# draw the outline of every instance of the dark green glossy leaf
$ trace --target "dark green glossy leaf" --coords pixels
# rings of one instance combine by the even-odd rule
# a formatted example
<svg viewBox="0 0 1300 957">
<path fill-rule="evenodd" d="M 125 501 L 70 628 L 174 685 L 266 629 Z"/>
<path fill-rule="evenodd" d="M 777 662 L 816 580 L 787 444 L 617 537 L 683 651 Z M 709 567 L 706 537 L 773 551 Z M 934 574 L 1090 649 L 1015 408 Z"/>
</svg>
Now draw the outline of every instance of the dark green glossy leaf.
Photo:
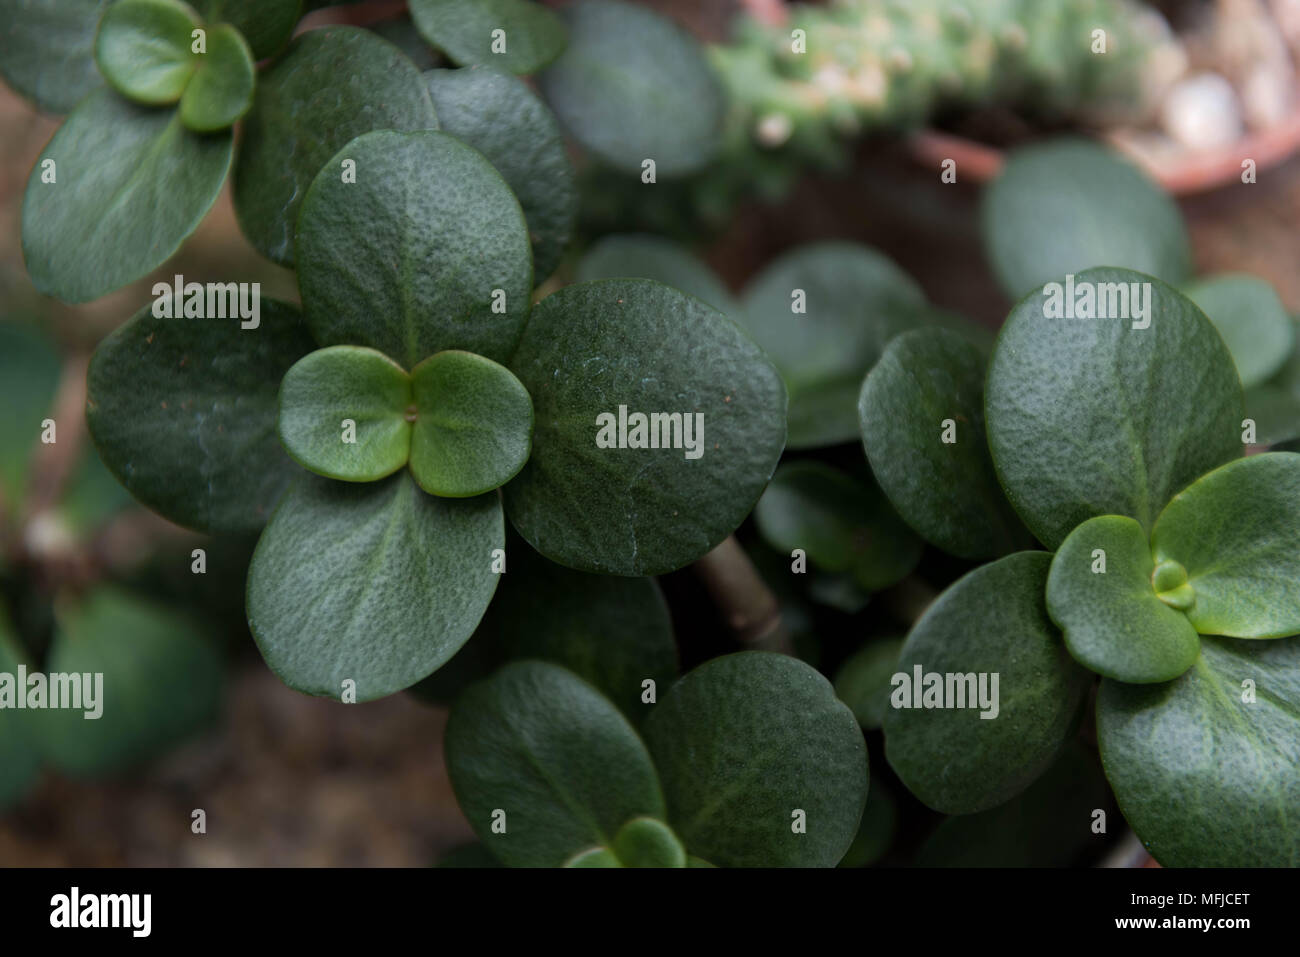
<svg viewBox="0 0 1300 957">
<path fill-rule="evenodd" d="M 1173 589 L 1157 594 L 1154 564 L 1147 534 L 1135 520 L 1122 516 L 1098 516 L 1083 523 L 1071 532 L 1055 554 L 1047 584 L 1047 608 L 1052 619 L 1063 632 L 1066 645 L 1075 660 L 1103 676 L 1134 683 L 1164 682 L 1177 677 L 1193 665 L 1200 651 L 1197 632 L 1181 609 L 1184 603 Z"/>
<path fill-rule="evenodd" d="M 109 587 L 101 587 L 69 606 L 56 609 L 56 630 L 45 667 L 49 673 L 104 675 L 93 709 L 83 697 L 81 709 L 48 710 L 41 715 L 40 727 L 48 761 L 62 772 L 79 777 L 108 772 L 151 758 L 191 734 L 214 723 L 220 706 L 224 667 L 216 647 L 193 622 L 171 610 Z M 99 718 L 86 719 L 98 709 Z"/>
<path fill-rule="evenodd" d="M 1101 147 L 1084 141 L 1066 140 L 1024 147 L 1012 154 L 998 178 L 985 190 L 981 213 L 986 252 L 1006 294 L 1016 300 L 1038 286 L 1093 267 L 1127 267 L 1176 285 L 1190 277 L 1191 259 L 1188 238 L 1177 205 L 1137 168 Z"/>
<path fill-rule="evenodd" d="M 526 218 L 533 251 L 535 281 L 546 278 L 555 270 L 572 232 L 579 202 L 572 169 L 556 119 L 522 80 L 487 68 L 476 67 L 457 70 L 432 70 L 425 75 L 442 130 L 469 144 L 487 157 L 516 195 Z"/>
<path fill-rule="evenodd" d="M 946 813 L 963 814 L 985 810 L 1007 801 L 1030 785 L 1052 762 L 1067 738 L 1088 683 L 1088 674 L 1071 660 L 1058 632 L 1049 620 L 1043 596 L 1052 556 L 1043 552 L 1019 552 L 978 568 L 956 581 L 932 604 L 911 631 L 898 660 L 898 677 L 884 721 L 887 759 L 904 783 L 924 804 Z M 931 696 L 931 707 L 925 707 L 927 684 Z M 927 675 L 939 675 L 937 689 Z M 918 702 L 915 685 L 921 684 L 921 698 Z M 935 699 L 948 707 L 932 707 Z"/>
<path fill-rule="evenodd" d="M 951 553 L 971 560 L 1007 553 L 1028 538 L 999 484 L 989 453 L 984 424 L 984 384 L 986 360 L 979 348 L 953 331 L 937 329 L 907 331 L 894 339 L 866 378 L 859 397 L 858 412 L 864 447 L 877 481 L 904 520 L 930 542 Z"/>
<path fill-rule="evenodd" d="M 726 97 L 696 40 L 672 22 L 647 9 L 626 3 L 584 0 L 561 11 L 569 31 L 568 44 L 559 59 L 538 78 L 541 90 L 567 131 L 597 157 L 619 170 L 640 175 L 644 159 L 654 159 L 657 176 L 667 178 L 694 173 L 711 159 L 719 146 Z"/>
<path fill-rule="evenodd" d="M 447 349 L 428 358 L 412 369 L 411 382 L 417 415 L 411 439 L 410 456 L 411 471 L 418 484 L 428 493 L 456 498 L 478 495 L 503 485 L 517 474 L 530 455 L 534 415 L 529 393 L 511 371 L 489 359 L 467 352 Z"/>
<path fill-rule="evenodd" d="M 1106 846 L 1107 834 L 1093 832 L 1097 809 L 1106 812 L 1108 826 L 1114 827 L 1111 793 L 1095 755 L 1075 741 L 1066 747 L 1053 765 L 1020 795 L 993 809 L 974 814 L 947 817 L 919 850 L 915 864 L 926 867 L 1061 867 L 1095 863 Z"/>
<path fill-rule="evenodd" d="M 81 98 L 103 82 L 94 61 L 93 48 L 99 20 L 109 0 L 0 0 L 0 75 L 17 92 L 33 101 L 40 109 L 57 114 L 69 112 Z"/>
<path fill-rule="evenodd" d="M 95 59 L 103 76 L 123 96 L 144 104 L 157 105 L 174 103 L 180 98 L 196 69 L 197 61 L 191 51 L 192 31 L 201 25 L 191 8 L 177 0 L 116 0 L 104 11 L 95 40 Z"/>
<path fill-rule="evenodd" d="M 668 868 L 682 868 L 687 866 L 687 854 L 670 827 L 662 822 L 648 817 L 641 817 L 627 822 L 615 837 L 612 849 L 623 867 Z"/>
<path fill-rule="evenodd" d="M 227 23 L 235 27 L 247 42 L 255 58 L 260 60 L 278 53 L 288 42 L 298 21 L 304 11 L 302 0 L 196 0 L 195 6 L 209 24 Z"/>
<path fill-rule="evenodd" d="M 1198 663 L 1175 682 L 1158 685 L 1133 685 L 1104 680 L 1097 703 L 1098 738 L 1103 764 L 1123 814 L 1153 856 L 1163 865 L 1173 867 L 1300 867 L 1300 834 L 1294 826 L 1296 808 L 1300 805 L 1300 641 L 1290 639 L 1268 642 L 1237 640 L 1204 636 Z"/>
<path fill-rule="evenodd" d="M 898 659 L 904 642 L 903 638 L 887 638 L 872 641 L 848 658 L 840 667 L 834 679 L 834 686 L 837 696 L 849 706 L 862 727 L 869 730 L 880 727 L 890 706 L 891 679 L 898 670 Z"/>
<path fill-rule="evenodd" d="M 1021 519 L 1045 545 L 1055 548 L 1076 525 L 1099 514 L 1132 516 L 1148 531 L 1169 499 L 1197 477 L 1241 454 L 1242 399 L 1236 371 L 1226 347 L 1205 316 L 1188 299 L 1157 280 L 1125 269 L 1094 269 L 1076 275 L 1075 288 L 1103 289 L 1105 284 L 1150 283 L 1145 319 L 1095 318 L 1047 318 L 1043 291 L 1033 292 L 1012 310 L 999 338 L 988 372 L 985 406 L 990 449 L 1002 485 Z"/>
<path fill-rule="evenodd" d="M 319 475 L 347 481 L 372 481 L 384 477 L 405 466 L 410 452 L 412 427 L 407 414 L 413 403 L 411 379 L 401 367 L 376 350 L 353 346 L 334 346 L 307 354 L 290 368 L 281 382 L 278 428 L 282 443 L 295 461 Z"/>
<path fill-rule="evenodd" d="M 1152 537 L 1152 551 L 1157 562 L 1174 561 L 1184 567 L 1195 601 L 1185 614 L 1198 632 L 1244 638 L 1273 638 L 1300 634 L 1300 453 L 1273 452 L 1238 460 L 1205 475 L 1173 498 L 1158 519 Z"/>
<path fill-rule="evenodd" d="M 299 283 L 309 324 L 321 344 L 355 344 L 375 347 L 410 368 L 431 354 L 449 349 L 463 349 L 502 362 L 512 353 L 528 313 L 531 273 L 528 233 L 519 204 L 499 174 L 481 154 L 447 134 L 430 131 L 407 133 L 379 130 L 348 143 L 316 176 L 303 202 L 297 237 Z M 356 163 L 356 182 L 345 182 L 338 170 L 347 159 Z"/>
<path fill-rule="evenodd" d="M 179 109 L 182 122 L 189 128 L 198 132 L 211 132 L 227 128 L 244 115 L 252 105 L 255 80 L 255 69 L 252 52 L 244 39 L 235 28 L 229 25 L 218 25 L 207 29 L 206 52 L 196 56 L 196 69 L 180 100 Z"/>
<path fill-rule="evenodd" d="M 1233 358 L 1244 389 L 1260 384 L 1276 373 L 1287 361 L 1295 344 L 1294 324 L 1271 285 L 1264 280 L 1245 275 L 1221 275 L 1195 283 L 1186 288 L 1186 294 L 1212 321 L 1224 339 Z"/>
<path fill-rule="evenodd" d="M 493 677 L 468 689 L 453 710 L 447 724 L 445 746 L 449 774 L 462 810 L 485 845 L 508 866 L 559 866 L 577 853 L 596 845 L 608 848 L 625 822 L 641 816 L 664 817 L 664 800 L 647 749 L 626 719 L 606 698 L 568 671 L 553 664 L 532 661 L 508 664 Z"/>
<path fill-rule="evenodd" d="M 789 556 L 797 548 L 805 551 L 809 561 L 829 572 L 847 572 L 861 588 L 874 592 L 896 583 L 912 571 L 920 557 L 923 543 L 899 518 L 881 492 L 870 480 L 859 480 L 818 461 L 786 462 L 779 468 L 754 509 L 759 531 L 772 547 Z"/>
<path fill-rule="evenodd" d="M 552 560 L 583 570 L 624 575 L 657 574 L 679 568 L 703 555 L 733 531 L 747 515 L 774 470 L 784 442 L 784 390 L 775 368 L 735 324 L 698 300 L 649 280 L 608 280 L 567 286 L 535 306 L 511 367 L 532 396 L 536 416 L 531 459 L 505 489 L 506 506 L 516 530 Z M 653 420 L 670 426 L 669 448 L 632 447 L 650 432 L 631 416 L 680 415 L 676 431 L 668 419 Z M 628 446 L 599 447 L 597 438 Z M 621 409 L 628 421 L 619 437 Z M 662 427 L 653 436 L 664 445 Z"/>
<path fill-rule="evenodd" d="M 234 179 L 234 205 L 244 234 L 258 251 L 284 266 L 294 264 L 294 233 L 302 198 L 324 164 L 353 138 L 376 129 L 416 130 L 437 128 L 437 120 L 421 75 L 399 49 L 367 30 L 348 26 L 332 26 L 309 31 L 294 39 L 287 52 L 259 77 L 253 107 L 246 119 Z M 343 171 L 336 163 L 328 170 L 338 181 Z M 353 237 L 358 242 L 372 234 L 368 229 Z"/>
<path fill-rule="evenodd" d="M 428 41 L 459 65 L 487 65 L 518 74 L 529 74 L 552 62 L 565 46 L 565 28 L 558 15 L 532 0 L 410 0 L 410 14 L 417 28 Z"/>
<path fill-rule="evenodd" d="M 0 325 L 0 403 L 5 411 L 0 417 L 0 512 L 17 510 L 27 490 L 29 463 L 39 443 L 43 421 L 50 413 L 60 377 L 60 361 L 53 344 L 34 327 L 15 321 L 2 321 Z"/>
<path fill-rule="evenodd" d="M 35 781 L 39 773 L 41 760 L 41 744 L 36 723 L 42 712 L 17 710 L 15 701 L 6 699 L 4 708 L 0 710 L 0 812 L 23 797 Z M 19 666 L 25 666 L 30 672 L 35 670 L 13 631 L 7 610 L 0 604 L 0 695 L 25 695 L 27 689 L 19 685 L 17 679 Z M 2 685 L 11 681 L 13 685 L 6 691 Z"/>
<path fill-rule="evenodd" d="M 22 209 L 23 256 L 34 285 L 41 292 L 74 303 L 86 302 L 143 276 L 167 260 L 198 225 L 218 196 L 231 163 L 232 138 L 229 132 L 199 136 L 184 127 L 175 111 L 145 109 L 101 88 L 82 101 L 44 149 L 29 178 Z M 55 182 L 42 182 L 51 173 Z"/>
<path fill-rule="evenodd" d="M 718 276 L 698 258 L 670 239 L 647 234 L 617 234 L 604 237 L 590 247 L 576 268 L 575 281 L 636 277 L 655 280 L 698 298 L 734 319 L 739 320 L 741 307 Z"/>
<path fill-rule="evenodd" d="M 90 364 L 87 382 L 87 423 L 103 461 L 138 500 L 176 523 L 206 531 L 250 531 L 263 526 L 297 468 L 284 452 L 277 435 L 278 393 L 281 378 L 297 359 L 314 348 L 296 308 L 273 300 L 261 299 L 258 328 L 243 329 L 239 318 L 159 318 L 147 307 L 102 341 Z"/>
<path fill-rule="evenodd" d="M 660 701 L 645 725 L 646 739 L 662 779 L 672 827 L 691 851 L 721 866 L 834 866 L 843 856 L 854 838 L 868 793 L 867 749 L 853 713 L 835 697 L 829 682 L 809 666 L 790 657 L 763 652 L 743 652 L 711 660 L 685 676 Z M 798 829 L 801 811 L 806 830 Z"/>
<path fill-rule="evenodd" d="M 354 690 L 357 702 L 376 699 L 412 686 L 454 655 L 476 628 L 497 586 L 498 576 L 492 572 L 493 550 L 504 547 L 504 530 L 498 497 L 491 495 L 461 500 L 442 499 L 424 494 L 405 471 L 379 482 L 352 485 L 305 474 L 289 491 L 259 540 L 249 571 L 247 598 L 249 625 L 267 664 L 287 685 L 305 693 L 340 698 Z"/>
<path fill-rule="evenodd" d="M 801 247 L 770 264 L 746 289 L 743 322 L 780 369 L 790 394 L 789 439 L 790 448 L 817 447 L 855 440 L 859 437 L 857 403 L 864 375 L 875 365 L 888 341 L 896 334 L 917 324 L 925 297 L 915 282 L 884 256 L 864 246 L 831 241 Z"/>
</svg>

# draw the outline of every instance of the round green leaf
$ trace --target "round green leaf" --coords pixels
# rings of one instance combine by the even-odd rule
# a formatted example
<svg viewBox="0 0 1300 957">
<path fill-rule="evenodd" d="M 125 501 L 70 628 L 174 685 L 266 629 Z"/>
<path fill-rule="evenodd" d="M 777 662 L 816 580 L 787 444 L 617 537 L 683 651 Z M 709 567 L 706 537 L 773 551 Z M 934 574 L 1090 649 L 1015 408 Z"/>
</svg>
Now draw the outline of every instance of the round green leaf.
<svg viewBox="0 0 1300 957">
<path fill-rule="evenodd" d="M 285 453 L 277 435 L 278 389 L 286 370 L 314 347 L 295 307 L 260 298 L 257 328 L 242 328 L 239 318 L 158 318 L 148 306 L 108 336 L 94 353 L 87 378 L 87 424 L 103 461 L 137 499 L 175 523 L 206 531 L 252 531 L 264 525 L 297 468 Z"/>
<path fill-rule="evenodd" d="M 1186 616 L 1157 594 L 1158 582 L 1146 533 L 1135 520 L 1122 516 L 1099 516 L 1082 523 L 1066 538 L 1053 559 L 1047 585 L 1047 608 L 1052 619 L 1063 632 L 1067 648 L 1077 661 L 1099 674 L 1125 682 L 1142 683 L 1171 681 L 1192 666 L 1199 654 L 1199 637 Z"/>
<path fill-rule="evenodd" d="M 565 46 L 565 27 L 558 16 L 538 3 L 527 0 L 410 0 L 410 14 L 418 30 L 434 46 L 440 49 L 457 64 L 492 66 L 516 74 L 529 74 L 552 62 Z"/>
<path fill-rule="evenodd" d="M 1075 290 L 1130 289 L 1137 282 L 1146 318 L 1048 318 L 1044 305 L 1054 301 L 1040 289 L 1015 306 L 1002 330 L 988 372 L 985 406 L 990 451 L 1002 485 L 1022 520 L 1044 544 L 1054 549 L 1080 523 L 1099 514 L 1132 516 L 1148 531 L 1169 499 L 1197 477 L 1241 454 L 1242 397 L 1236 371 L 1220 336 L 1196 306 L 1159 280 L 1124 269 L 1093 269 L 1075 276 Z"/>
<path fill-rule="evenodd" d="M 1157 562 L 1174 561 L 1184 566 L 1195 601 L 1186 616 L 1199 633 L 1245 638 L 1274 638 L 1300 634 L 1300 484 L 1300 453 L 1273 452 L 1237 460 L 1202 477 L 1176 496 L 1159 517 L 1152 536 L 1152 551 Z"/>
<path fill-rule="evenodd" d="M 687 866 L 687 854 L 670 827 L 662 822 L 648 817 L 641 817 L 627 822 L 615 836 L 613 851 L 623 867 L 661 868 L 683 868 Z"/>
<path fill-rule="evenodd" d="M 662 237 L 646 234 L 617 234 L 604 237 L 590 247 L 576 268 L 575 279 L 582 282 L 594 280 L 632 277 L 656 280 L 698 298 L 732 318 L 740 319 L 740 306 L 720 278 L 704 263 L 678 244 Z"/>
<path fill-rule="evenodd" d="M 45 667 L 49 674 L 103 675 L 102 686 L 94 681 L 97 700 L 89 710 L 83 696 L 82 707 L 42 712 L 40 728 L 48 762 L 69 775 L 87 776 L 115 770 L 157 755 L 189 735 L 215 721 L 220 707 L 224 668 L 216 646 L 187 619 L 170 610 L 111 588 L 101 587 L 69 607 L 56 608 L 56 630 Z M 88 719 L 97 709 L 101 716 Z"/>
<path fill-rule="evenodd" d="M 667 604 L 654 579 L 592 575 L 568 569 L 547 560 L 523 544 L 509 551 L 508 573 L 504 577 L 498 595 L 469 647 L 489 646 L 500 659 L 536 658 L 564 666 L 607 696 L 635 725 L 652 709 L 644 699 L 643 681 L 652 680 L 658 689 L 665 689 L 677 676 L 677 653 Z"/>
<path fill-rule="evenodd" d="M 691 851 L 723 867 L 762 866 L 832 867 L 840 861 L 854 838 L 867 796 L 868 768 L 865 742 L 851 711 L 835 697 L 829 682 L 809 666 L 793 658 L 765 652 L 744 652 L 710 660 L 684 677 L 662 697 L 645 725 L 647 743 L 660 773 L 672 826 Z M 802 818 L 804 833 L 791 826 Z"/>
<path fill-rule="evenodd" d="M 253 107 L 246 118 L 238 163 L 234 175 L 234 204 L 242 231 L 258 251 L 286 267 L 294 263 L 294 233 L 303 196 L 324 165 L 347 143 L 362 134 L 377 129 L 413 130 L 437 128 L 437 120 L 422 76 L 398 48 L 369 31 L 348 25 L 315 29 L 296 37 L 285 54 L 258 78 Z M 324 171 L 341 181 L 344 170 L 335 162 Z M 374 235 L 369 228 L 355 234 L 354 241 Z M 365 174 L 358 169 L 358 189 Z"/>
<path fill-rule="evenodd" d="M 44 418 L 50 413 L 60 378 L 60 360 L 53 343 L 34 327 L 15 321 L 0 321 L 0 401 L 5 411 L 0 417 L 0 513 L 16 511 L 27 491 L 29 463 L 39 443 Z"/>
<path fill-rule="evenodd" d="M 354 689 L 357 701 L 373 700 L 409 687 L 450 659 L 472 634 L 495 591 L 499 577 L 492 572 L 493 550 L 504 547 L 504 528 L 497 496 L 452 501 L 423 494 L 405 471 L 377 483 L 341 483 L 305 474 L 293 485 L 260 538 L 249 569 L 247 600 L 249 625 L 268 666 L 289 686 L 306 693 L 337 698 Z"/>
<path fill-rule="evenodd" d="M 1300 807 L 1300 641 L 1294 639 L 1271 642 L 1245 641 L 1206 636 L 1201 641 L 1201 655 L 1195 666 L 1171 684 L 1146 686 L 1103 681 L 1097 702 L 1097 732 L 1102 761 L 1122 812 L 1149 851 L 1161 864 L 1171 867 L 1300 867 L 1300 835 L 1295 826 L 1296 807 Z"/>
<path fill-rule="evenodd" d="M 900 334 L 888 346 L 863 383 L 857 409 L 864 447 L 877 481 L 904 520 L 930 542 L 951 553 L 967 559 L 989 558 L 1012 550 L 1027 538 L 997 479 L 988 450 L 984 421 L 984 384 L 986 360 L 979 348 L 957 333 L 942 329 L 921 329 Z"/>
<path fill-rule="evenodd" d="M 1195 283 L 1186 288 L 1186 294 L 1212 321 L 1222 336 L 1234 360 L 1243 387 L 1248 388 L 1260 384 L 1276 373 L 1287 361 L 1295 344 L 1295 325 L 1272 286 L 1264 280 L 1245 275 L 1222 275 Z"/>
<path fill-rule="evenodd" d="M 431 70 L 425 75 L 442 130 L 469 144 L 488 158 L 518 198 L 525 216 L 533 250 L 535 280 L 543 279 L 555 271 L 572 232 L 579 202 L 572 169 L 556 119 L 522 80 L 487 68 L 476 67 L 457 70 Z"/>
<path fill-rule="evenodd" d="M 810 448 L 851 441 L 859 437 L 857 403 L 864 375 L 875 365 L 888 341 L 896 334 L 918 324 L 925 297 L 915 282 L 884 256 L 864 246 L 831 241 L 801 247 L 770 264 L 746 289 L 743 319 L 752 336 L 775 361 L 790 393 L 789 447 Z"/>
<path fill-rule="evenodd" d="M 1088 684 L 1088 674 L 1071 660 L 1044 607 L 1044 590 L 1052 557 L 1044 552 L 1018 552 L 973 570 L 943 592 L 914 626 L 902 650 L 884 726 L 887 759 L 909 789 L 927 806 L 951 814 L 975 813 L 1001 804 L 1025 789 L 1052 763 L 1068 736 Z M 925 705 L 928 684 L 931 706 Z"/>
<path fill-rule="evenodd" d="M 261 60 L 277 53 L 287 44 L 297 23 L 304 12 L 302 0 L 196 0 L 195 6 L 209 24 L 231 24 L 245 39 L 255 59 Z"/>
<path fill-rule="evenodd" d="M 95 57 L 100 70 L 109 83 L 124 96 L 141 103 L 155 105 L 174 103 L 180 98 L 196 69 L 196 57 L 191 53 L 192 32 L 201 25 L 191 8 L 175 0 L 117 0 L 107 7 L 100 22 L 95 42 Z"/>
<path fill-rule="evenodd" d="M 919 561 L 923 543 L 897 516 L 879 489 L 869 479 L 863 481 L 817 461 L 789 461 L 780 467 L 754 509 L 759 531 L 770 545 L 785 555 L 801 548 L 812 563 L 829 572 L 848 572 L 859 586 L 868 591 L 879 591 L 905 578 Z"/>
<path fill-rule="evenodd" d="M 679 568 L 701 556 L 729 535 L 749 512 L 775 468 L 784 442 L 784 390 L 775 368 L 735 324 L 700 301 L 651 280 L 602 280 L 567 286 L 534 307 L 511 367 L 532 397 L 535 413 L 532 457 L 505 489 L 506 508 L 517 531 L 548 558 L 581 570 L 626 575 L 658 574 Z M 659 448 L 648 447 L 653 424 L 654 437 Z"/>
<path fill-rule="evenodd" d="M 280 388 L 279 436 L 289 454 L 300 464 L 321 476 L 348 481 L 371 481 L 386 477 L 406 464 L 411 447 L 412 382 L 405 371 L 381 353 L 364 347 L 336 346 L 311 352 L 293 365 L 285 375 Z"/>
<path fill-rule="evenodd" d="M 655 769 L 643 743 L 617 708 L 590 686 L 558 665 L 532 661 L 508 664 L 488 680 L 472 686 L 458 701 L 447 722 L 445 745 L 448 772 L 461 809 L 484 844 L 508 866 L 556 867 L 593 845 L 609 848 L 625 822 L 643 816 L 664 817 L 664 803 Z M 505 828 L 493 826 L 504 815 Z"/>
<path fill-rule="evenodd" d="M 602 847 L 596 847 L 577 853 L 566 861 L 562 866 L 566 868 L 619 868 L 623 867 L 617 856 L 611 851 Z"/>
<path fill-rule="evenodd" d="M 410 468 L 419 486 L 431 494 L 452 497 L 468 497 L 496 489 L 515 476 L 527 460 L 531 449 L 533 410 L 529 393 L 511 371 L 489 359 L 465 351 L 447 350 L 428 357 L 410 373 L 417 415 L 410 445 Z"/>
<path fill-rule="evenodd" d="M 74 303 L 87 302 L 147 274 L 167 260 L 198 225 L 219 195 L 231 163 L 232 138 L 229 132 L 199 136 L 185 128 L 174 111 L 144 109 L 103 88 L 84 99 L 50 140 L 33 168 L 23 200 L 22 233 L 24 259 L 34 285 L 41 292 Z"/>
<path fill-rule="evenodd" d="M 981 208 L 982 230 L 988 257 L 1005 292 L 1015 300 L 1038 286 L 1093 267 L 1124 266 L 1176 285 L 1186 280 L 1191 272 L 1190 246 L 1180 212 L 1171 199 L 1133 165 L 1089 141 L 1064 140 L 1025 147 L 1013 153 L 998 178 L 985 191 Z"/>
<path fill-rule="evenodd" d="M 39 729 L 36 723 L 41 712 L 17 710 L 9 702 L 0 713 L 0 769 L 0 812 L 23 797 L 36 779 L 40 771 L 41 757 Z M 0 676 L 13 681 L 12 693 L 25 695 L 28 689 L 17 684 L 18 667 L 25 666 L 30 672 L 35 670 L 13 631 L 7 610 L 0 604 Z"/>
<path fill-rule="evenodd" d="M 889 638 L 873 641 L 849 657 L 840 667 L 834 679 L 834 688 L 837 696 L 850 707 L 861 726 L 869 730 L 881 727 L 888 710 L 892 676 L 898 671 L 898 659 L 904 642 L 903 638 Z"/>
<path fill-rule="evenodd" d="M 180 100 L 179 110 L 182 121 L 187 127 L 198 132 L 210 132 L 224 129 L 232 125 L 246 113 L 252 105 L 255 80 L 255 69 L 252 52 L 238 30 L 229 25 L 217 25 L 207 29 L 206 52 L 195 56 L 197 67 Z"/>
<path fill-rule="evenodd" d="M 297 236 L 298 279 L 309 324 L 320 343 L 369 345 L 411 367 L 435 352 L 461 348 L 500 362 L 508 358 L 518 340 L 530 305 L 531 269 L 528 233 L 519 204 L 499 174 L 480 153 L 449 135 L 432 131 L 405 133 L 379 130 L 348 143 L 319 173 L 303 201 Z M 356 164 L 355 182 L 345 182 L 338 169 L 349 159 Z"/>
<path fill-rule="evenodd" d="M 69 112 L 83 96 L 103 83 L 94 59 L 93 48 L 99 22 L 109 0 L 0 0 L 0 75 L 16 91 L 31 100 L 42 110 L 58 114 Z"/>
<path fill-rule="evenodd" d="M 543 94 L 566 129 L 581 145 L 605 162 L 625 172 L 641 174 L 645 159 L 653 159 L 658 177 L 676 177 L 696 172 L 714 156 L 720 142 L 726 100 L 715 74 L 695 39 L 669 20 L 645 8 L 625 3 L 585 0 L 561 11 L 570 34 L 563 55 L 537 79 Z"/>
</svg>

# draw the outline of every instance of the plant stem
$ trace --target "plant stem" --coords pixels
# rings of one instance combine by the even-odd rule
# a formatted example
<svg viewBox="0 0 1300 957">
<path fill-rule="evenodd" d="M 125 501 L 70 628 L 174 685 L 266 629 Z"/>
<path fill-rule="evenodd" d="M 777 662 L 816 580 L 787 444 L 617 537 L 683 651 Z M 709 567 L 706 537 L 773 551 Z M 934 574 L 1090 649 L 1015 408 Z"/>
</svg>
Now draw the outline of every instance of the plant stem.
<svg viewBox="0 0 1300 957">
<path fill-rule="evenodd" d="M 791 637 L 782 619 L 779 603 L 735 537 L 729 535 L 725 540 L 696 562 L 693 567 L 721 612 L 735 639 L 747 648 L 775 651 L 786 654 L 794 654 Z"/>
</svg>

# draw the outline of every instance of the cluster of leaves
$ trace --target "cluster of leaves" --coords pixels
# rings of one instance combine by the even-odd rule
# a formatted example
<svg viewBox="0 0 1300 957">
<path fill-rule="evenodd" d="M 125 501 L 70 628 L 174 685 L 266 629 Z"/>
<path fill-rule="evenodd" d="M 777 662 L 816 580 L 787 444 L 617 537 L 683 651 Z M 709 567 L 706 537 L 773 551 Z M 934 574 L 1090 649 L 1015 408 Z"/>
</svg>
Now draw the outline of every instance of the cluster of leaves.
<svg viewBox="0 0 1300 957">
<path fill-rule="evenodd" d="M 8 414 L 0 431 L 0 673 L 12 682 L 0 721 L 0 809 L 24 796 L 44 765 L 77 777 L 110 773 L 155 755 L 213 721 L 219 705 L 224 666 L 216 644 L 186 612 L 150 596 L 137 575 L 67 567 L 92 564 L 96 541 L 130 501 L 91 449 L 82 455 L 56 502 L 45 504 L 33 482 L 35 450 L 55 448 L 60 425 L 49 417 L 60 378 L 60 362 L 52 345 L 35 328 L 13 320 L 0 323 L 0 395 Z M 33 687 L 22 681 L 20 667 L 28 674 L 103 675 L 93 719 L 83 717 L 85 710 L 21 710 L 17 701 Z M 41 432 L 55 441 L 42 446 Z"/>
</svg>

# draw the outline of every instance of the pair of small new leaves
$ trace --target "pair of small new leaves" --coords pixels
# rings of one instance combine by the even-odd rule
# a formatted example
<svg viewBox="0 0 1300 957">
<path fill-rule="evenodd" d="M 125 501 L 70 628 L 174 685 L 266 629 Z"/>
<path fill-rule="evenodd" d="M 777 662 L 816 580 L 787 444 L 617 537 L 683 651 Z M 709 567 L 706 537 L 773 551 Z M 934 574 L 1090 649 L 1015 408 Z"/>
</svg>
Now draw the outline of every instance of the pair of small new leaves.
<svg viewBox="0 0 1300 957">
<path fill-rule="evenodd" d="M 375 349 L 353 346 L 334 346 L 309 353 L 288 370 L 281 385 L 279 433 L 287 452 L 303 466 L 325 477 L 347 481 L 376 481 L 409 464 L 412 476 L 426 493 L 447 497 L 470 497 L 498 488 L 521 470 L 531 450 L 533 407 L 528 391 L 508 369 L 482 356 L 459 350 L 443 350 L 420 362 L 409 372 Z"/>
<path fill-rule="evenodd" d="M 228 23 L 205 25 L 197 12 L 179 0 L 119 0 L 106 9 L 95 38 L 95 60 L 103 75 L 118 93 L 138 103 L 153 106 L 177 104 L 181 121 L 187 128 L 202 133 L 225 129 L 233 125 L 252 105 L 255 76 L 254 53 L 238 28 Z"/>
<path fill-rule="evenodd" d="M 1300 633 L 1300 594 L 1291 571 L 1296 560 L 1295 504 L 1300 495 L 1300 454 L 1278 452 L 1240 459 L 1210 472 L 1173 498 L 1160 514 L 1149 536 L 1135 519 L 1116 515 L 1097 516 L 1081 524 L 1064 540 L 1053 560 L 1046 590 L 1047 607 L 1074 658 L 1100 675 L 1135 684 L 1173 681 L 1194 664 L 1200 653 L 1200 634 L 1257 639 L 1282 638 Z"/>
</svg>

